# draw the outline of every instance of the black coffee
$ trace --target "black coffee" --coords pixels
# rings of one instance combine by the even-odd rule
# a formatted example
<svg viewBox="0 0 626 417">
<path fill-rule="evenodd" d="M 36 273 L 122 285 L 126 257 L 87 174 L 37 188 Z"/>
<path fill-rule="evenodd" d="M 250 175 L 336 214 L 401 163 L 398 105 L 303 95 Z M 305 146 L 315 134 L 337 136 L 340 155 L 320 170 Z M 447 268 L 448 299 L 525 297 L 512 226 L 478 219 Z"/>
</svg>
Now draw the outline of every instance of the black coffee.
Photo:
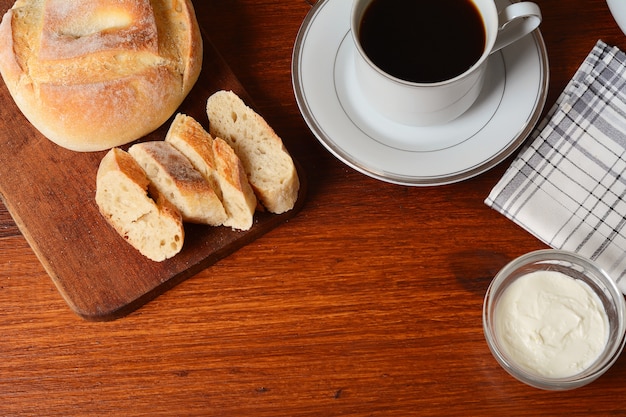
<svg viewBox="0 0 626 417">
<path fill-rule="evenodd" d="M 360 26 L 359 39 L 364 50 L 373 63 L 385 72 L 403 80 L 422 83 L 433 83 L 453 78 L 463 73 L 479 60 L 484 50 L 486 37 L 484 23 L 474 3 L 470 0 L 373 0 L 364 13 Z"/>
</svg>

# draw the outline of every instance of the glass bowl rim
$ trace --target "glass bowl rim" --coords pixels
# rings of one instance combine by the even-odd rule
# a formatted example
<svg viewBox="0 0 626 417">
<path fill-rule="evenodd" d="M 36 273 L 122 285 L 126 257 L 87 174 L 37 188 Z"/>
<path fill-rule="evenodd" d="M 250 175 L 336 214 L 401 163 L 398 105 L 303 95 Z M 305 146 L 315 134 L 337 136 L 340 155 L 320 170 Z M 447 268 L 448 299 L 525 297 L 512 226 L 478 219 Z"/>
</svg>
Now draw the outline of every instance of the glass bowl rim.
<svg viewBox="0 0 626 417">
<path fill-rule="evenodd" d="M 621 353 L 626 342 L 626 300 L 615 282 L 602 267 L 593 261 L 579 254 L 565 250 L 553 249 L 543 249 L 526 253 L 512 260 L 499 270 L 489 285 L 484 297 L 482 318 L 484 335 L 490 351 L 502 368 L 518 380 L 534 387 L 549 390 L 563 390 L 576 388 L 588 384 L 606 372 L 615 362 Z M 505 290 L 500 288 L 510 278 L 510 274 L 526 265 L 539 264 L 543 261 L 568 262 L 593 272 L 606 290 L 607 295 L 617 314 L 617 325 L 609 327 L 618 333 L 614 336 L 609 335 L 609 341 L 613 340 L 613 344 L 609 342 L 600 357 L 589 367 L 580 373 L 567 377 L 553 378 L 541 376 L 523 369 L 505 355 L 499 347 L 493 327 L 492 311 L 497 303 L 496 291 L 500 289 L 498 296 Z M 591 287 L 596 291 L 597 284 Z M 524 273 L 514 278 L 512 282 Z"/>
</svg>

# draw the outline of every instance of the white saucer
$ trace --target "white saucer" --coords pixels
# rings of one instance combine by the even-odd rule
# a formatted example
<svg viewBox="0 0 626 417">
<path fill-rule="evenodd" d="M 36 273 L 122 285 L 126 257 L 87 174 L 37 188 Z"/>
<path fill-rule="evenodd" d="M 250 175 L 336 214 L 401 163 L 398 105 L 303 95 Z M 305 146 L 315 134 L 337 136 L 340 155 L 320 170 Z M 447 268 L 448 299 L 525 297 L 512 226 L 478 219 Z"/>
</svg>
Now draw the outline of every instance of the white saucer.
<svg viewBox="0 0 626 417">
<path fill-rule="evenodd" d="M 623 0 L 606 0 L 610 11 L 621 30 L 626 34 L 626 2 Z"/>
<path fill-rule="evenodd" d="M 471 178 L 493 167 L 510 155 L 523 143 L 539 119 L 546 99 L 548 82 L 548 61 L 544 42 L 539 30 L 490 57 L 487 80 L 484 91 L 470 110 L 453 122 L 436 127 L 417 127 L 398 124 L 376 113 L 361 95 L 355 81 L 352 55 L 355 51 L 350 37 L 349 18 L 351 2 L 344 0 L 323 0 L 317 2 L 302 24 L 294 47 L 292 67 L 292 81 L 297 102 L 306 122 L 319 141 L 337 158 L 363 174 L 387 182 L 405 185 L 421 186 L 447 184 Z"/>
</svg>

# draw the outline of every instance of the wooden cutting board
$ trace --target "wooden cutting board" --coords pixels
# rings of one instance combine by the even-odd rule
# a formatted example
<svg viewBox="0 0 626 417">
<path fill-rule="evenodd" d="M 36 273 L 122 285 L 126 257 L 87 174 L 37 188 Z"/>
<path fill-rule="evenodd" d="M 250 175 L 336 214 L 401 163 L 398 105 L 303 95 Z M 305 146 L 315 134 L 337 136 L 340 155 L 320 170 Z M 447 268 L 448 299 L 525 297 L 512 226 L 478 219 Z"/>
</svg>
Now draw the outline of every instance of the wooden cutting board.
<svg viewBox="0 0 626 417">
<path fill-rule="evenodd" d="M 82 318 L 97 321 L 112 320 L 128 314 L 172 287 L 237 250 L 295 215 L 302 206 L 306 190 L 305 176 L 298 165 L 301 184 L 299 199 L 294 209 L 282 215 L 256 212 L 254 226 L 249 231 L 241 232 L 228 228 L 185 224 L 186 237 L 183 250 L 172 259 L 159 263 L 150 261 L 125 242 L 105 221 L 99 212 L 94 200 L 97 168 L 105 152 L 79 153 L 63 149 L 44 138 L 23 116 L 14 103 L 2 81 L 0 87 L 0 193 L 9 212 L 71 309 Z M 208 123 L 205 108 L 207 98 L 219 89 L 233 90 L 252 107 L 251 100 L 212 44 L 205 36 L 203 70 L 197 83 L 179 110 L 195 118 L 206 127 Z M 163 140 L 171 119 L 159 129 L 141 140 Z M 0 0 L 0 13 L 4 14 L 12 5 L 13 1 Z"/>
</svg>

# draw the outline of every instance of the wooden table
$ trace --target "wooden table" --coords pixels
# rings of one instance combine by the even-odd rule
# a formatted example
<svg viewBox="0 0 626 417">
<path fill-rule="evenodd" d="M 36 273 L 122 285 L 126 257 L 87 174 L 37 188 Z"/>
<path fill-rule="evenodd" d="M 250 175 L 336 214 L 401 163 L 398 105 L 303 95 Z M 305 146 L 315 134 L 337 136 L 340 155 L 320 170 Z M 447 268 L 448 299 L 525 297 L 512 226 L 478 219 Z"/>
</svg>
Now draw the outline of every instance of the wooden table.
<svg viewBox="0 0 626 417">
<path fill-rule="evenodd" d="M 0 415 L 76 416 L 89 415 L 333 416 L 486 415 L 604 415 L 626 413 L 626 358 L 621 358 L 607 374 L 589 386 L 569 392 L 547 392 L 524 386 L 505 373 L 491 356 L 483 337 L 481 319 L 483 295 L 492 277 L 508 260 L 545 245 L 483 204 L 484 198 L 502 175 L 511 158 L 483 175 L 454 185 L 414 188 L 388 184 L 361 175 L 332 157 L 311 134 L 299 112 L 291 85 L 291 52 L 297 32 L 311 5 L 306 0 L 206 0 L 196 2 L 200 22 L 260 111 L 275 128 L 308 174 L 309 190 L 305 206 L 295 218 L 176 287 L 124 318 L 106 323 L 81 320 L 68 307 L 3 206 L 0 215 Z M 550 107 L 598 38 L 626 50 L 626 40 L 602 0 L 537 0 L 545 14 L 542 29 L 550 58 L 550 87 L 546 108 Z"/>
</svg>

